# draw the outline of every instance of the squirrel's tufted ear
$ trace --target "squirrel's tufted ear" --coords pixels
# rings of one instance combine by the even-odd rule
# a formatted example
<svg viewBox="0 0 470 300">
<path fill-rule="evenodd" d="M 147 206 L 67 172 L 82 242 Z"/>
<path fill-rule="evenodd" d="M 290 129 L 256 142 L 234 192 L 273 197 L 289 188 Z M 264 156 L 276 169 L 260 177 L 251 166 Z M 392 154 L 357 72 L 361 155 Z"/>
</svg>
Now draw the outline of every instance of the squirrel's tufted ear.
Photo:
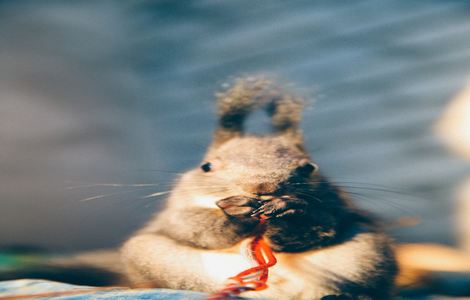
<svg viewBox="0 0 470 300">
<path fill-rule="evenodd" d="M 266 110 L 271 119 L 272 127 L 274 133 L 285 136 L 293 140 L 293 142 L 301 146 L 303 145 L 303 135 L 299 125 L 301 120 L 304 103 L 304 100 L 300 97 L 290 94 L 284 93 L 277 88 L 278 91 L 276 96 L 271 99 L 266 106 Z"/>
<path fill-rule="evenodd" d="M 217 146 L 233 138 L 243 135 L 243 127 L 245 120 L 250 113 L 258 108 L 265 107 L 272 121 L 273 132 L 276 134 L 284 135 L 291 139 L 297 144 L 301 146 L 303 142 L 302 134 L 299 128 L 299 124 L 303 107 L 303 99 L 284 92 L 282 87 L 276 84 L 272 78 L 264 75 L 260 75 L 236 79 L 232 85 L 225 91 L 217 94 L 218 102 L 218 127 L 215 132 L 212 145 Z"/>
<path fill-rule="evenodd" d="M 218 127 L 214 134 L 213 145 L 217 146 L 232 138 L 241 136 L 243 133 L 243 127 L 246 117 L 254 110 L 258 108 L 261 103 L 258 99 L 262 96 L 269 85 L 269 81 L 262 77 L 247 77 L 245 78 L 238 78 L 227 90 L 217 94 L 218 114 Z"/>
</svg>

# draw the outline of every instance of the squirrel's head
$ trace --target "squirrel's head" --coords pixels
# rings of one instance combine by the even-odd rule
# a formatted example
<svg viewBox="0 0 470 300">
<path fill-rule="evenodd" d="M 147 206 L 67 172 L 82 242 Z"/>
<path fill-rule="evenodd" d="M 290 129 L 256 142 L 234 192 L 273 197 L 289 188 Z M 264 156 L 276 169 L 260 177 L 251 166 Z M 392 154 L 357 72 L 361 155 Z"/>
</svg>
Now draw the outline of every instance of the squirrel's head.
<svg viewBox="0 0 470 300">
<path fill-rule="evenodd" d="M 215 132 L 213 141 L 200 167 L 187 174 L 195 185 L 200 185 L 200 190 L 204 192 L 208 191 L 216 197 L 236 195 L 258 196 L 267 195 L 278 195 L 311 188 L 308 184 L 314 182 L 313 178 L 320 175 L 316 172 L 318 167 L 313 163 L 304 148 L 302 135 L 299 125 L 304 101 L 299 97 L 286 93 L 270 79 L 263 77 L 237 79 L 232 87 L 218 95 L 219 125 Z M 264 108 L 271 120 L 272 132 L 263 136 L 245 135 L 243 125 L 246 118 L 253 110 Z"/>
<path fill-rule="evenodd" d="M 318 168 L 310 159 L 308 155 L 288 138 L 281 136 L 267 136 L 263 137 L 253 136 L 243 136 L 233 138 L 214 148 L 209 151 L 200 167 L 198 177 L 211 182 L 215 185 L 225 186 L 231 193 L 255 196 L 287 193 L 291 190 L 299 190 L 300 185 L 310 181 L 317 173 Z"/>
</svg>

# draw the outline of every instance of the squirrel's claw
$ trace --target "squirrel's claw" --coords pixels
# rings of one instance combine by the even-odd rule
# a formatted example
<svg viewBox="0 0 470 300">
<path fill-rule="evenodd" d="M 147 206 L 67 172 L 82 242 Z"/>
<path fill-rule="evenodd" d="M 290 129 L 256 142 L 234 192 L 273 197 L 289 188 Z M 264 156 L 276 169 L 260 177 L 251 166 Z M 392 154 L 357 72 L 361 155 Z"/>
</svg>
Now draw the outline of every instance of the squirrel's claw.
<svg viewBox="0 0 470 300">
<path fill-rule="evenodd" d="M 274 198 L 273 200 L 264 202 L 258 209 L 254 210 L 251 216 L 254 217 L 264 215 L 265 219 L 276 218 L 294 215 L 300 215 L 305 214 L 305 210 L 303 208 L 307 205 L 304 201 L 286 196 L 279 198 Z"/>
<path fill-rule="evenodd" d="M 260 206 L 259 202 L 255 199 L 243 196 L 233 196 L 226 198 L 216 201 L 216 205 L 220 208 L 227 214 L 231 216 L 249 216 L 254 213 L 254 211 Z"/>
</svg>

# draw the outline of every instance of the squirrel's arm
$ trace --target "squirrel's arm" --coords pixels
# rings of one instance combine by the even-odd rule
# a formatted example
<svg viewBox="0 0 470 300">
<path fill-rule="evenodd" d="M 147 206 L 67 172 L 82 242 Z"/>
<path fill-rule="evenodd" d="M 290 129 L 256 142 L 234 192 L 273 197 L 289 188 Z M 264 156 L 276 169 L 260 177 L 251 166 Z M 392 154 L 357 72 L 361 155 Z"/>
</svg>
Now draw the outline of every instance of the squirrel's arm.
<svg viewBox="0 0 470 300">
<path fill-rule="evenodd" d="M 131 283 L 136 287 L 163 287 L 177 289 L 188 289 L 201 290 L 201 284 L 206 285 L 212 281 L 205 279 L 202 271 L 203 265 L 198 255 L 200 250 L 187 246 L 182 245 L 169 238 L 155 234 L 140 234 L 133 237 L 126 242 L 122 248 L 122 259 Z M 212 288 L 205 286 L 205 290 Z"/>
<path fill-rule="evenodd" d="M 232 246 L 248 236 L 256 225 L 256 222 L 247 220 L 242 221 L 233 217 L 224 214 L 222 210 L 215 208 L 190 207 L 188 208 L 172 209 L 162 212 L 155 221 L 149 224 L 142 232 L 151 233 L 157 233 L 161 235 L 167 236 L 181 243 L 205 249 L 222 249 Z"/>
</svg>

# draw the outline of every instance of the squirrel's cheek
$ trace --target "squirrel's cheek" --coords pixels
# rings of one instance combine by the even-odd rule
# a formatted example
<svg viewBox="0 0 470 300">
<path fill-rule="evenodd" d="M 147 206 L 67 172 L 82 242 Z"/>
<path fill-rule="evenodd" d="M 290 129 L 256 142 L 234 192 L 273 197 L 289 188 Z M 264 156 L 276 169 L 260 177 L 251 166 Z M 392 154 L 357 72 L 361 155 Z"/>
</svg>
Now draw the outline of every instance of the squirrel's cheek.
<svg viewBox="0 0 470 300">
<path fill-rule="evenodd" d="M 196 196 L 191 198 L 191 201 L 193 205 L 197 207 L 212 208 L 218 208 L 216 204 L 215 204 L 217 200 L 220 200 L 220 197 L 217 197 L 209 195 L 199 195 L 201 196 Z"/>
</svg>

